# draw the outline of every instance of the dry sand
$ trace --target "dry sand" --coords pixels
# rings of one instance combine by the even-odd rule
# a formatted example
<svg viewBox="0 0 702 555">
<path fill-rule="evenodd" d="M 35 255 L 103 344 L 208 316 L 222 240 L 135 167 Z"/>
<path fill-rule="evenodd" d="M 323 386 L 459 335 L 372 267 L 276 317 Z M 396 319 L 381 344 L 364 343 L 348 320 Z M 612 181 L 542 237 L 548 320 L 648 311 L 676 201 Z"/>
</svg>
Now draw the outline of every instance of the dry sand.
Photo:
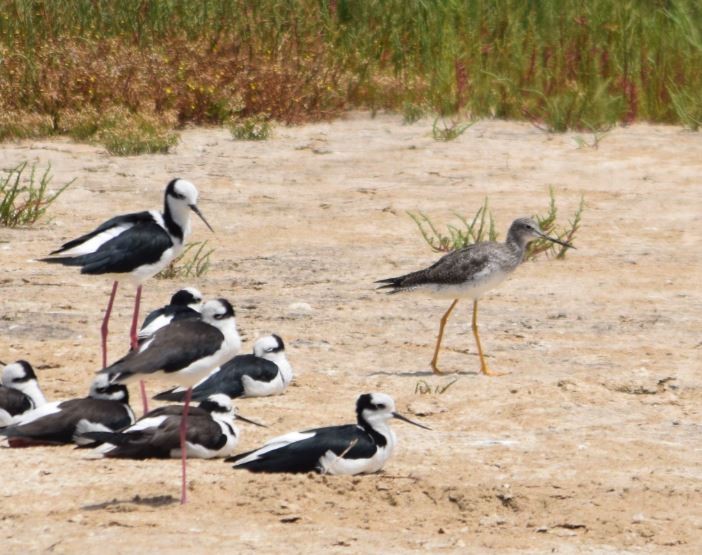
<svg viewBox="0 0 702 555">
<path fill-rule="evenodd" d="M 398 117 L 353 114 L 333 123 L 279 129 L 267 142 L 234 142 L 225 130 L 189 129 L 171 156 L 110 157 L 100 148 L 56 140 L 1 145 L 0 168 L 28 159 L 52 164 L 55 185 L 77 179 L 50 210 L 50 217 L 30 229 L 0 230 L 0 360 L 30 359 L 50 400 L 84 395 L 99 364 L 99 323 L 110 288 L 108 280 L 33 261 L 114 214 L 161 206 L 164 185 L 173 175 L 191 179 L 201 190 L 200 206 L 217 233 L 213 236 L 195 219 L 192 240 L 208 239 L 215 249 L 210 272 L 192 281 L 207 297 L 226 296 L 234 303 L 247 352 L 258 334 L 275 331 L 285 338 L 297 380 L 283 397 L 238 400 L 241 413 L 267 422 L 268 431 L 243 425 L 242 450 L 254 447 L 268 437 L 296 429 L 352 421 L 355 398 L 364 391 L 384 391 L 395 397 L 399 410 L 435 428 L 431 433 L 397 422 L 398 449 L 381 474 L 356 477 L 252 475 L 215 460 L 190 462 L 190 504 L 178 506 L 179 461 L 95 461 L 69 447 L 0 450 L 0 541 L 3 553 L 257 552 L 261 553 L 476 552 L 702 552 L 702 340 L 700 279 L 702 275 L 702 136 L 675 128 L 639 125 L 611 132 L 596 149 L 578 147 L 574 134 L 548 135 L 524 123 L 480 122 L 451 143 L 434 142 L 429 120 L 403 127 Z M 487 195 L 502 238 L 513 218 L 545 211 L 549 186 L 554 186 L 563 219 L 574 212 L 582 193 L 588 203 L 576 248 L 562 261 L 542 259 L 526 264 L 481 303 L 481 334 L 492 368 L 511 373 L 498 379 L 479 376 L 467 302 L 461 303 L 447 327 L 442 364 L 459 378 L 445 393 L 418 394 L 416 385 L 442 386 L 455 378 L 434 376 L 427 370 L 444 301 L 375 292 L 372 281 L 423 267 L 435 259 L 405 212 L 421 209 L 439 222 L 453 219 L 452 213 L 473 214 Z M 110 360 L 125 353 L 134 289 L 122 286 L 111 325 Z M 151 280 L 145 286 L 144 307 L 162 305 L 183 282 Z"/>
</svg>

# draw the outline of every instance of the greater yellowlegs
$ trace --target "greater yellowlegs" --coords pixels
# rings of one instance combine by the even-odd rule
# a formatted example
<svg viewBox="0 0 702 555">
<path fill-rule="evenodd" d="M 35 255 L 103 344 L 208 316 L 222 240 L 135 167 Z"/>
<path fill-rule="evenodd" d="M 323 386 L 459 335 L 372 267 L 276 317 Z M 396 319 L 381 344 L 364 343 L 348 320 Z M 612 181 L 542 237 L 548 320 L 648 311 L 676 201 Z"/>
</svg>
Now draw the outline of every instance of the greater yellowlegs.
<svg viewBox="0 0 702 555">
<path fill-rule="evenodd" d="M 379 280 L 375 283 L 384 283 L 379 288 L 389 288 L 391 293 L 406 291 L 414 291 L 424 293 L 437 298 L 454 299 L 441 319 L 438 336 L 431 365 L 432 370 L 441 375 L 437 362 L 445 325 L 453 309 L 461 298 L 473 299 L 472 329 L 479 355 L 482 373 L 488 375 L 501 375 L 490 370 L 485 360 L 479 336 L 477 323 L 478 301 L 482 294 L 497 286 L 509 276 L 523 260 L 527 245 L 533 240 L 542 238 L 570 248 L 574 248 L 571 244 L 546 235 L 539 228 L 538 224 L 531 218 L 521 218 L 514 220 L 509 229 L 506 241 L 502 243 L 491 241 L 479 242 L 448 253 L 430 267 L 398 277 Z"/>
</svg>

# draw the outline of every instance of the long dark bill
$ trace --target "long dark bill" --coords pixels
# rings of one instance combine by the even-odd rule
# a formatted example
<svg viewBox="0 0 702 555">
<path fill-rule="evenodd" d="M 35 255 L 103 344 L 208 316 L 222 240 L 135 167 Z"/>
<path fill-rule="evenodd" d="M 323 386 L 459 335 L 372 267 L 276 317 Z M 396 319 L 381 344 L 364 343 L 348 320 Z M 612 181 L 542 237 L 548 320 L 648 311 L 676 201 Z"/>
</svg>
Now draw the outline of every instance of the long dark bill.
<svg viewBox="0 0 702 555">
<path fill-rule="evenodd" d="M 575 249 L 575 247 L 571 244 L 560 240 L 556 238 L 554 238 L 542 233 L 539 233 L 541 237 L 550 241 L 561 245 L 568 248 Z"/>
<path fill-rule="evenodd" d="M 236 420 L 240 420 L 244 422 L 252 424 L 256 426 L 261 427 L 267 428 L 268 426 L 264 424 L 258 422 L 247 418 L 239 414 L 236 414 Z"/>
<path fill-rule="evenodd" d="M 193 205 L 189 205 L 190 209 L 198 215 L 209 229 L 210 229 L 210 231 L 214 233 L 213 229 L 207 221 L 199 209 L 196 205 L 192 204 Z"/>
<path fill-rule="evenodd" d="M 396 412 L 392 412 L 393 417 L 411 424 L 416 426 L 427 430 L 431 430 L 431 428 L 429 427 L 414 421 Z"/>
</svg>

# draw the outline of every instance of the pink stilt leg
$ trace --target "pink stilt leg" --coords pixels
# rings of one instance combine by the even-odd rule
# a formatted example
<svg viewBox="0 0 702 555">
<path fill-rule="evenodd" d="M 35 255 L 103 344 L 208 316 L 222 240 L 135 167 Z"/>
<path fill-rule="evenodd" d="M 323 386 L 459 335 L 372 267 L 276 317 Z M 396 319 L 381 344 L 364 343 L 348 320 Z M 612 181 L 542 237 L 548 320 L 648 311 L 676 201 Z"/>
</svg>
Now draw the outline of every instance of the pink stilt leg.
<svg viewBox="0 0 702 555">
<path fill-rule="evenodd" d="M 136 350 L 138 347 L 138 339 L 137 332 L 139 313 L 140 304 L 142 291 L 142 287 L 143 286 L 139 285 L 136 291 L 135 302 L 132 321 L 130 333 L 131 347 L 132 350 Z"/>
<path fill-rule="evenodd" d="M 104 369 L 107 365 L 107 346 L 108 324 L 114 301 L 118 285 L 118 281 L 114 281 L 111 293 L 101 328 L 102 352 L 102 366 Z"/>
<path fill-rule="evenodd" d="M 137 288 L 134 308 L 131 328 L 130 332 L 131 350 L 138 350 L 138 341 L 137 330 L 139 315 L 139 311 L 142 291 L 142 287 L 140 284 Z M 140 388 L 143 406 L 143 414 L 148 413 L 148 399 L 146 393 L 145 382 L 140 379 Z"/>
<path fill-rule="evenodd" d="M 192 392 L 192 387 L 189 387 L 186 392 L 185 397 L 185 401 L 180 426 L 180 444 L 182 468 L 182 479 L 181 504 L 185 504 L 187 500 L 186 497 L 186 490 L 187 486 L 186 479 L 186 465 L 187 451 L 186 444 L 187 422 L 187 418 Z"/>
</svg>

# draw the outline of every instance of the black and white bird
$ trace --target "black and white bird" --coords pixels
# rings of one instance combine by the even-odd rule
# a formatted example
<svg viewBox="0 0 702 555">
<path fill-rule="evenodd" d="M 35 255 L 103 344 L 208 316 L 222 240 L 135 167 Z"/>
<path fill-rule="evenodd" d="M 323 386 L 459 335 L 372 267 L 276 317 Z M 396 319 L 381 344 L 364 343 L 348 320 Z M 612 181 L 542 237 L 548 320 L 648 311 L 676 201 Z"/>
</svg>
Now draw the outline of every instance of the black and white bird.
<svg viewBox="0 0 702 555">
<path fill-rule="evenodd" d="M 433 371 L 438 374 L 444 373 L 438 368 L 438 357 L 446 323 L 452 311 L 461 298 L 473 299 L 472 329 L 480 360 L 481 372 L 486 375 L 501 375 L 490 370 L 484 357 L 477 325 L 478 301 L 483 294 L 500 284 L 523 262 L 528 244 L 537 239 L 543 239 L 561 245 L 566 248 L 574 248 L 571 244 L 545 234 L 541 231 L 537 222 L 530 218 L 518 218 L 511 224 L 505 242 L 485 241 L 475 243 L 450 252 L 428 267 L 408 274 L 376 281 L 382 284 L 379 289 L 388 289 L 391 294 L 403 292 L 415 292 L 442 299 L 454 299 L 441 319 L 433 357 L 430 364 Z"/>
<path fill-rule="evenodd" d="M 150 312 L 144 320 L 138 333 L 138 339 L 140 343 L 151 336 L 158 330 L 174 320 L 196 318 L 201 316 L 202 303 L 203 299 L 199 290 L 193 287 L 188 287 L 179 290 L 172 295 L 169 304 Z"/>
<path fill-rule="evenodd" d="M 184 400 L 185 406 L 181 423 L 182 475 L 182 504 L 186 501 L 185 473 L 186 451 L 185 444 L 188 415 L 192 386 L 206 376 L 213 370 L 237 354 L 240 350 L 241 342 L 236 326 L 235 313 L 230 303 L 224 299 L 206 301 L 202 308 L 202 318 L 195 319 L 176 320 L 156 331 L 152 337 L 124 357 L 100 372 L 110 376 L 111 381 L 126 382 L 146 378 L 178 383 L 187 387 L 186 395 Z"/>
<path fill-rule="evenodd" d="M 0 395 L 0 427 L 8 426 L 14 418 L 20 415 L 45 404 L 46 400 L 39 386 L 35 372 L 31 364 L 24 360 L 20 360 L 4 367 L 1 378 Z"/>
<path fill-rule="evenodd" d="M 106 376 L 98 375 L 92 383 L 88 397 L 48 403 L 15 418 L 10 426 L 0 430 L 0 435 L 6 436 L 11 447 L 22 447 L 36 445 L 45 445 L 88 442 L 81 435 L 90 431 L 112 431 L 121 429 L 134 423 L 134 414 L 128 403 L 129 397 L 127 387 L 121 384 L 111 384 Z"/>
<path fill-rule="evenodd" d="M 152 458 L 181 458 L 180 437 L 180 428 L 183 409 L 183 405 L 169 405 L 154 409 L 131 426 L 118 432 L 91 432 L 83 435 L 87 438 L 103 443 L 96 450 L 105 457 L 141 459 Z M 239 442 L 239 432 L 234 423 L 236 412 L 229 397 L 223 394 L 215 394 L 189 410 L 186 440 L 187 457 L 207 459 L 230 456 Z M 240 420 L 260 425 L 239 415 Z"/>
<path fill-rule="evenodd" d="M 232 398 L 266 396 L 282 394 L 293 379 L 293 370 L 286 356 L 284 343 L 280 336 L 274 334 L 261 337 L 255 342 L 253 354 L 238 355 L 213 371 L 208 377 L 193 386 L 192 400 L 202 400 L 215 393 L 223 393 Z M 184 401 L 186 390 L 182 386 L 155 395 L 154 400 Z"/>
<path fill-rule="evenodd" d="M 382 393 L 361 394 L 356 403 L 357 424 L 328 427 L 291 433 L 271 439 L 258 449 L 228 458 L 226 462 L 234 462 L 234 468 L 242 468 L 255 472 L 273 472 L 302 473 L 314 471 L 331 474 L 353 474 L 378 472 L 392 454 L 396 441 L 395 435 L 388 422 L 392 418 L 400 419 L 425 429 L 430 429 L 395 412 L 395 403 L 391 397 Z"/>
<path fill-rule="evenodd" d="M 130 337 L 132 349 L 137 347 L 137 324 L 143 282 L 165 268 L 183 249 L 191 230 L 190 221 L 190 211 L 195 212 L 212 231 L 211 227 L 197 207 L 198 191 L 191 182 L 177 178 L 169 182 L 165 191 L 163 212 L 152 210 L 117 216 L 105 222 L 89 233 L 64 244 L 41 261 L 80 267 L 82 274 L 110 275 L 114 282 L 101 328 L 103 368 L 107 365 L 107 345 L 108 323 L 119 281 L 128 280 L 137 285 Z M 142 387 L 142 393 L 146 411 L 146 398 Z"/>
</svg>

